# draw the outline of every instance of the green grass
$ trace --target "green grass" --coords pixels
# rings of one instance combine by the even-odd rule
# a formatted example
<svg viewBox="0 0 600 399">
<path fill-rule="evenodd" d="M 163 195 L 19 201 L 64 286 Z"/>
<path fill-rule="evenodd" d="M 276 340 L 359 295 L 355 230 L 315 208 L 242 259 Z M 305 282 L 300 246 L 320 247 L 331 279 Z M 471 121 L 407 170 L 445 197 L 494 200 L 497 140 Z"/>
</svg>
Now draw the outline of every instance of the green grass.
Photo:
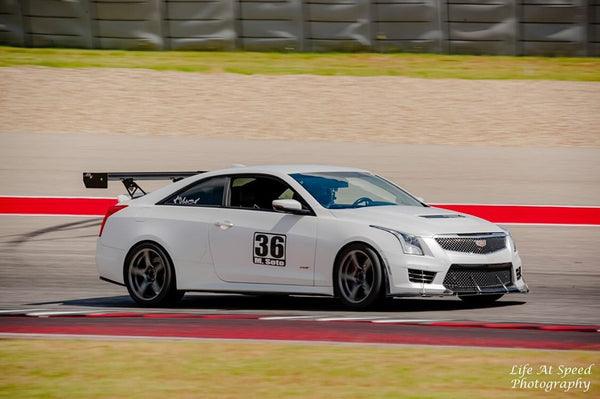
<svg viewBox="0 0 600 399">
<path fill-rule="evenodd" d="M 418 398 L 552 398 L 565 396 L 559 391 L 547 393 L 539 390 L 516 390 L 511 388 L 510 368 L 515 364 L 585 366 L 598 361 L 598 352 L 510 350 L 465 348 L 345 345 L 205 342 L 193 341 L 20 340 L 5 339 L 0 341 L 0 398 L 70 398 L 74 397 L 207 398 L 394 398 L 399 397 Z M 592 375 L 583 377 L 593 383 L 590 392 L 570 392 L 569 397 L 598 397 L 600 380 L 598 371 L 593 369 Z"/>
<path fill-rule="evenodd" d="M 128 51 L 25 48 L 0 47 L 0 67 L 19 66 L 36 66 L 78 68 L 87 67 L 138 68 L 192 72 L 223 72 L 245 74 L 298 74 L 364 76 L 402 76 L 428 78 L 493 79 L 530 79 L 592 81 L 600 81 L 600 58 L 565 58 L 486 56 L 474 56 L 419 54 L 330 53 L 326 54 L 307 53 L 221 52 L 180 52 Z"/>
</svg>

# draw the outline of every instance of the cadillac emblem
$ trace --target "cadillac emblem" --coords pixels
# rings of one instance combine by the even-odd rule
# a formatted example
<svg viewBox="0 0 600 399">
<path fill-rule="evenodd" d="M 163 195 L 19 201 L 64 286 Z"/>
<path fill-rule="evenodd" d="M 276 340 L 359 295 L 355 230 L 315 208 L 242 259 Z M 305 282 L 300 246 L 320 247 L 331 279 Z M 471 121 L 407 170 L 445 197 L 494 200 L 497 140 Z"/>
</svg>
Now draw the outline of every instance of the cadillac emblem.
<svg viewBox="0 0 600 399">
<path fill-rule="evenodd" d="M 483 248 L 487 245 L 487 243 L 485 239 L 480 239 L 482 240 L 475 240 L 475 243 L 478 247 Z"/>
</svg>

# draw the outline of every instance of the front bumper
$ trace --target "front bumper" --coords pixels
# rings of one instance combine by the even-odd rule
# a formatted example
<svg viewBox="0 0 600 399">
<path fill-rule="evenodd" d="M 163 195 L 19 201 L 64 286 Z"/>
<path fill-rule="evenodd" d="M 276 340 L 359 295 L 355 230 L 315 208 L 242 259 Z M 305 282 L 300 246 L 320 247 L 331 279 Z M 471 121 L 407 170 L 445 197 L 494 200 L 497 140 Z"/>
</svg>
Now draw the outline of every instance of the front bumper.
<svg viewBox="0 0 600 399">
<path fill-rule="evenodd" d="M 421 256 L 407 255 L 400 251 L 395 251 L 386 254 L 385 261 L 389 278 L 388 294 L 395 297 L 471 295 L 494 295 L 499 294 L 528 293 L 529 289 L 523 278 L 522 262 L 518 254 L 513 252 L 508 248 L 489 254 L 476 254 L 452 252 L 443 250 L 433 244 L 428 247 L 433 250 L 430 256 Z M 455 272 L 462 267 L 480 273 L 503 264 L 510 276 L 505 275 L 502 280 L 494 275 L 482 277 L 487 280 L 490 284 L 482 284 L 466 274 L 474 282 L 468 287 L 460 287 L 450 284 L 446 278 L 451 268 Z M 415 271 L 429 277 L 416 282 L 414 276 Z M 409 268 L 412 272 L 409 278 Z M 490 283 L 489 278 L 494 279 Z M 496 284 L 495 279 L 499 279 Z"/>
<path fill-rule="evenodd" d="M 526 294 L 530 292 L 527 284 L 521 280 L 520 282 L 501 288 L 484 288 L 480 291 L 467 293 L 463 292 L 457 292 L 447 289 L 443 285 L 425 284 L 412 284 L 415 285 L 420 285 L 420 287 L 413 286 L 400 288 L 398 287 L 389 293 L 388 296 L 399 297 L 433 297 L 454 296 L 458 295 L 465 296 L 492 295 L 501 294 Z"/>
</svg>

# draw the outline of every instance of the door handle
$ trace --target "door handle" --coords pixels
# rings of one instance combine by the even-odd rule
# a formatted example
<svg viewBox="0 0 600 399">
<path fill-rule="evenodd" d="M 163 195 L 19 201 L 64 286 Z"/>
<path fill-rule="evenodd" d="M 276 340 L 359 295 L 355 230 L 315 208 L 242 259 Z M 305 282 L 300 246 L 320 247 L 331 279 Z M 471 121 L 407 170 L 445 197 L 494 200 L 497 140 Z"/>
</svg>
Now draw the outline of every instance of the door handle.
<svg viewBox="0 0 600 399">
<path fill-rule="evenodd" d="M 223 230 L 225 230 L 234 226 L 232 222 L 228 221 L 225 221 L 221 222 L 216 222 L 215 225 Z"/>
</svg>

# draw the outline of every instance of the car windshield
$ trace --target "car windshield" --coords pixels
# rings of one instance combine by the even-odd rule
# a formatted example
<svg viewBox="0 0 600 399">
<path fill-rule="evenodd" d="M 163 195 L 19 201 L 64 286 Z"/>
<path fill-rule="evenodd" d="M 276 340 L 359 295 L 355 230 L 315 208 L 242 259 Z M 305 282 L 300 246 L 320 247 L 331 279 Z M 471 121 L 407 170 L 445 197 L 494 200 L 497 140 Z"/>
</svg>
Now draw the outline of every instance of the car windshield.
<svg viewBox="0 0 600 399">
<path fill-rule="evenodd" d="M 305 174 L 290 174 L 297 181 L 324 207 L 330 209 L 341 209 L 393 205 L 416 206 L 424 206 L 421 202 L 389 182 L 377 176 L 360 172 L 321 172 Z"/>
</svg>

